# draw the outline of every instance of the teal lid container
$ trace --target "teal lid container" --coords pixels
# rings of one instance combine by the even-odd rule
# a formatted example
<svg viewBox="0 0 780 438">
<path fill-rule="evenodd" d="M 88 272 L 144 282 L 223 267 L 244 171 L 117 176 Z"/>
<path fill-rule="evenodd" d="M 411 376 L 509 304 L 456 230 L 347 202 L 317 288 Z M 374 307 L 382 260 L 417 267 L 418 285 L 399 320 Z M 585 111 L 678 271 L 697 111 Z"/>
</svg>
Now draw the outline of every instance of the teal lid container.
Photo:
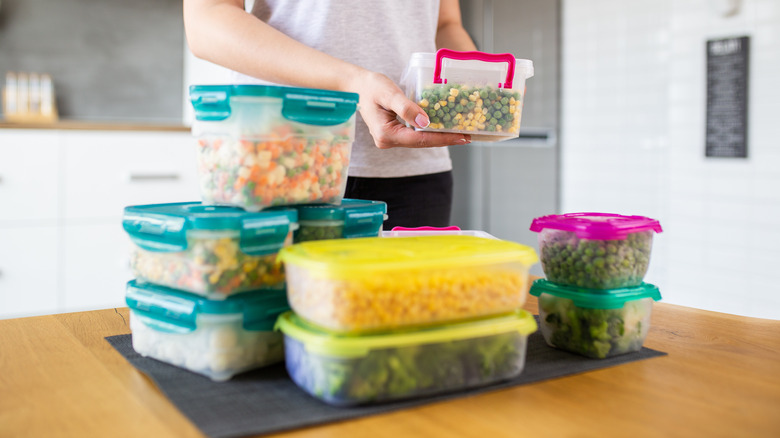
<svg viewBox="0 0 780 438">
<path fill-rule="evenodd" d="M 134 244 L 130 257 L 131 268 L 136 278 L 159 285 L 175 288 L 211 299 L 221 299 L 240 292 L 270 288 L 283 288 L 285 280 L 283 266 L 275 259 L 279 249 L 292 244 L 294 231 L 297 226 L 297 212 L 293 209 L 277 209 L 272 211 L 248 212 L 236 207 L 204 205 L 198 202 L 130 206 L 124 209 L 123 226 Z"/>
<path fill-rule="evenodd" d="M 126 300 L 128 307 L 140 317 L 145 324 L 162 332 L 175 333 L 189 333 L 197 330 L 204 318 L 234 315 L 242 315 L 242 326 L 245 330 L 260 331 L 272 331 L 276 320 L 280 314 L 290 309 L 287 300 L 285 290 L 258 290 L 235 295 L 222 300 L 212 300 L 193 294 L 162 286 L 132 280 L 127 283 Z"/>
<path fill-rule="evenodd" d="M 572 300 L 573 304 L 578 307 L 592 309 L 615 309 L 622 308 L 626 302 L 649 298 L 656 302 L 661 299 L 660 291 L 656 286 L 648 283 L 643 283 L 638 286 L 612 289 L 589 289 L 563 285 L 543 279 L 537 279 L 533 283 L 529 293 L 537 297 L 544 293 L 557 297 Z"/>
<path fill-rule="evenodd" d="M 247 212 L 237 207 L 205 205 L 199 202 L 186 202 L 182 203 L 156 204 L 133 206 L 124 208 L 123 227 L 135 244 L 148 251 L 161 252 L 183 251 L 187 249 L 189 244 L 187 237 L 192 234 L 204 236 L 230 235 L 239 239 L 241 252 L 252 255 L 263 255 L 278 252 L 284 245 L 288 233 L 297 227 L 297 212 L 293 209 L 282 209 L 260 212 Z"/>
<path fill-rule="evenodd" d="M 380 235 L 383 223 L 387 218 L 387 204 L 381 201 L 376 201 L 344 198 L 339 205 L 320 204 L 310 205 L 300 205 L 295 207 L 298 213 L 299 226 L 294 235 L 294 243 L 306 241 L 343 238 L 376 237 Z"/>
</svg>

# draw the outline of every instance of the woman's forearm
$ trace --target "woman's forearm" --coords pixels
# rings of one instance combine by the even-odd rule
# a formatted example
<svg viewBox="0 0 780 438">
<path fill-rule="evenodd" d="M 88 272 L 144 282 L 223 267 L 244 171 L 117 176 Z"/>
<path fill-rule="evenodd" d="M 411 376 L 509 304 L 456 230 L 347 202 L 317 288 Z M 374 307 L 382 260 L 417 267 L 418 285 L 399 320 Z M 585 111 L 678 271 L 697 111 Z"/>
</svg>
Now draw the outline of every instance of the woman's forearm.
<svg viewBox="0 0 780 438">
<path fill-rule="evenodd" d="M 244 74 L 272 82 L 295 86 L 347 91 L 358 77 L 368 74 L 366 70 L 309 47 L 287 36 L 245 11 L 241 0 L 184 0 L 183 5 L 184 22 L 189 48 L 195 56 Z"/>
</svg>

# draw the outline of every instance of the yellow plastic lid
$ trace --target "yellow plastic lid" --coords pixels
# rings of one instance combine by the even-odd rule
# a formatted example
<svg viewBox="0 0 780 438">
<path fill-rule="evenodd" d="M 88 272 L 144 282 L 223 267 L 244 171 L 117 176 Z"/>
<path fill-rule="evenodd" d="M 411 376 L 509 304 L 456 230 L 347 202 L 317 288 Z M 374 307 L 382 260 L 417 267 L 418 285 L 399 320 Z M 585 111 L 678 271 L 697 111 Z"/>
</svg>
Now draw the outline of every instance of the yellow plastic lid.
<svg viewBox="0 0 780 438">
<path fill-rule="evenodd" d="M 274 328 L 304 344 L 306 350 L 312 353 L 330 357 L 349 358 L 364 357 L 373 350 L 455 341 L 503 334 L 515 331 L 527 336 L 536 331 L 538 326 L 533 316 L 525 310 L 519 309 L 513 313 L 449 324 L 430 326 L 422 329 L 381 333 L 365 335 L 350 335 L 333 332 L 304 320 L 291 311 L 286 312 L 279 317 Z"/>
<path fill-rule="evenodd" d="M 405 237 L 389 239 L 381 237 L 311 241 L 293 245 L 282 249 L 279 253 L 279 257 L 283 262 L 302 267 L 310 271 L 343 275 L 392 270 L 400 271 L 407 270 L 454 268 L 490 265 L 511 262 L 518 262 L 530 267 L 539 260 L 533 248 L 510 241 L 463 235 L 435 235 L 430 236 Z"/>
</svg>

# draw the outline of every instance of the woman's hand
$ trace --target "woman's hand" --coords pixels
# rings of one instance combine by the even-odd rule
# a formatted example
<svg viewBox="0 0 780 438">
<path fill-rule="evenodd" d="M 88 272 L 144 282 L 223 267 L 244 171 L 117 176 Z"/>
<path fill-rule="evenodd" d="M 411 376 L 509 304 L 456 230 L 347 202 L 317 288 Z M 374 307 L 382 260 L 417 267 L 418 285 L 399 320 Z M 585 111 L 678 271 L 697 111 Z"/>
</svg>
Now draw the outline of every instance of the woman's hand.
<svg viewBox="0 0 780 438">
<path fill-rule="evenodd" d="M 416 104 L 407 98 L 400 88 L 389 78 L 381 74 L 368 71 L 363 71 L 358 74 L 345 86 L 346 90 L 357 92 L 360 97 L 359 107 L 361 116 L 367 125 L 377 147 L 383 149 L 398 147 L 421 148 L 469 144 L 471 139 L 469 135 L 450 133 L 442 133 L 417 131 L 398 120 L 399 117 L 412 126 L 422 128 L 427 127 L 430 122 L 426 113 Z"/>
</svg>

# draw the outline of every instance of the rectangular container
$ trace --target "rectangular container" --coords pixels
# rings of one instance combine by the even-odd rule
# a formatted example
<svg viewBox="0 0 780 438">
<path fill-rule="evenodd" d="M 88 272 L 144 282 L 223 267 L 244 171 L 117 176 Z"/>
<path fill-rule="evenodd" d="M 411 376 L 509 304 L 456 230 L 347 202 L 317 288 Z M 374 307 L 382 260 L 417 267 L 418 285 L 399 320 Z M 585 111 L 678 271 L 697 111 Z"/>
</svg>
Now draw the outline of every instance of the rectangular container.
<svg viewBox="0 0 780 438">
<path fill-rule="evenodd" d="M 132 280 L 127 286 L 126 301 L 130 311 L 130 323 L 133 349 L 138 353 L 206 376 L 215 381 L 224 381 L 241 372 L 283 361 L 283 339 L 281 333 L 274 331 L 274 323 L 281 313 L 289 310 L 284 291 L 264 291 L 250 292 L 223 300 L 216 301 L 172 289 Z"/>
<path fill-rule="evenodd" d="M 435 53 L 413 53 L 401 79 L 401 84 L 405 89 L 408 97 L 422 107 L 430 118 L 430 125 L 421 130 L 470 134 L 473 141 L 490 142 L 518 137 L 524 100 L 526 78 L 532 77 L 534 73 L 532 60 L 517 59 L 510 53 L 492 54 L 476 51 L 460 52 L 442 48 Z"/>
<path fill-rule="evenodd" d="M 351 149 L 355 131 L 355 116 L 358 100 L 358 94 L 323 90 L 259 85 L 202 85 L 190 87 L 190 96 L 195 112 L 193 133 L 198 145 L 198 168 L 202 201 L 208 204 L 236 205 L 249 211 L 257 211 L 271 206 L 313 203 L 327 203 L 338 204 L 344 196 Z"/>
<path fill-rule="evenodd" d="M 541 331 L 548 345 L 553 347 L 593 358 L 604 358 L 640 350 L 648 333 L 653 302 L 662 299 L 657 286 L 645 283 L 635 287 L 606 290 L 583 289 L 559 285 L 540 278 L 533 283 L 530 293 L 538 298 Z"/>
<path fill-rule="evenodd" d="M 544 216 L 533 220 L 530 230 L 539 233 L 538 240 L 542 268 L 548 280 L 560 284 L 595 289 L 611 289 L 637 286 L 641 284 L 648 269 L 652 247 L 653 233 L 662 231 L 660 224 L 657 220 L 641 216 L 628 216 L 605 213 L 568 213 L 570 214 Z"/>
<path fill-rule="evenodd" d="M 383 223 L 387 218 L 387 203 L 376 201 L 353 199 L 343 199 L 339 205 L 320 204 L 295 206 L 298 213 L 298 227 L 294 234 L 294 243 L 316 240 L 367 237 L 376 237 L 380 235 Z"/>
<path fill-rule="evenodd" d="M 134 275 L 141 280 L 186 291 L 213 299 L 223 299 L 233 294 L 256 289 L 283 288 L 285 279 L 281 263 L 276 260 L 277 254 L 281 248 L 292 244 L 298 214 L 293 208 L 251 213 L 235 207 L 206 205 L 195 203 L 155 204 L 125 207 L 122 225 L 133 243 L 130 262 Z"/>
<path fill-rule="evenodd" d="M 462 235 L 479 237 L 496 239 L 496 237 L 486 232 L 479 230 L 461 230 L 458 226 L 440 227 L 429 227 L 424 227 L 411 228 L 401 227 L 395 227 L 389 231 L 382 231 L 382 237 L 410 237 L 436 235 Z"/>
<path fill-rule="evenodd" d="M 455 324 L 432 327 L 420 330 L 362 336 L 340 336 L 309 323 L 290 311 L 280 317 L 277 326 L 284 334 L 286 367 L 293 381 L 306 392 L 332 405 L 345 406 L 375 403 L 460 390 L 489 384 L 519 376 L 524 369 L 528 336 L 538 328 L 532 315 L 520 310 L 503 316 Z"/>
<path fill-rule="evenodd" d="M 356 333 L 427 325 L 499 314 L 521 308 L 526 298 L 529 267 L 538 260 L 534 249 L 513 242 L 469 236 L 444 235 L 397 238 L 369 238 L 314 241 L 297 244 L 280 251 L 279 256 L 285 266 L 289 302 L 296 313 L 314 323 L 333 331 Z"/>
</svg>

